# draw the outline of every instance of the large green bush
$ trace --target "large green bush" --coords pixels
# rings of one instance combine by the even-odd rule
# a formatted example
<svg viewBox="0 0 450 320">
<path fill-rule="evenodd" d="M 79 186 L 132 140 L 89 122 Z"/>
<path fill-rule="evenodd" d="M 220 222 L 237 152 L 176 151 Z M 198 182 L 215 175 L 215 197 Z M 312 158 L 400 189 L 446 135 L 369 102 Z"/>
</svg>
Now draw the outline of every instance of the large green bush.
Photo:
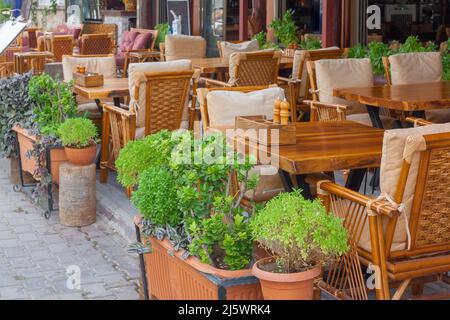
<svg viewBox="0 0 450 320">
<path fill-rule="evenodd" d="M 282 193 L 267 203 L 265 207 L 259 211 L 251 222 L 252 231 L 255 239 L 277 258 L 277 272 L 286 273 L 291 273 L 305 271 L 318 264 L 323 263 L 348 251 L 348 235 L 341 219 L 327 213 L 325 209 L 319 200 L 311 201 L 305 200 L 301 195 L 299 190 L 292 193 Z"/>
</svg>

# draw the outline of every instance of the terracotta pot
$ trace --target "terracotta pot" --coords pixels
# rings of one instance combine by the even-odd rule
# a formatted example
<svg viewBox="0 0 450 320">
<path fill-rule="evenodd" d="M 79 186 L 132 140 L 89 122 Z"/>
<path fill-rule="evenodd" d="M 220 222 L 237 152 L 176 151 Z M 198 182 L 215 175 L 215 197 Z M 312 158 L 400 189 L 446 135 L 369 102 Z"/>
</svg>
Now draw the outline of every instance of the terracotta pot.
<svg viewBox="0 0 450 320">
<path fill-rule="evenodd" d="M 314 293 L 314 279 L 320 276 L 322 269 L 319 265 L 310 270 L 303 272 L 289 274 L 275 273 L 264 271 L 257 266 L 274 260 L 273 256 L 258 261 L 253 267 L 253 275 L 259 278 L 264 298 L 264 300 L 312 300 Z"/>
<path fill-rule="evenodd" d="M 185 259 L 182 258 L 184 250 L 175 251 L 168 241 L 161 241 L 151 237 L 142 239 L 143 242 L 151 245 L 152 252 L 144 255 L 144 260 L 147 283 L 147 289 L 149 297 L 161 300 L 262 300 L 262 294 L 260 285 L 258 279 L 252 275 L 251 269 L 232 271 L 218 269 L 202 263 L 199 259 L 192 257 Z M 138 223 L 139 218 L 135 218 L 135 223 Z"/>
<path fill-rule="evenodd" d="M 37 140 L 36 136 L 28 134 L 27 130 L 20 127 L 20 126 L 16 126 L 12 129 L 17 133 L 18 138 L 20 158 L 23 171 L 28 173 L 34 176 L 35 172 L 38 167 L 34 159 L 27 157 L 27 151 L 33 149 L 33 142 Z M 59 184 L 59 167 L 62 163 L 67 162 L 67 158 L 63 147 L 59 148 L 52 148 L 50 151 L 50 169 L 52 176 L 52 182 L 58 184 Z"/>
<path fill-rule="evenodd" d="M 64 149 L 68 160 L 71 164 L 82 166 L 86 166 L 94 163 L 96 155 L 96 151 L 97 147 L 95 143 L 92 144 L 92 145 L 86 148 L 81 148 L 81 149 L 65 147 Z"/>
</svg>

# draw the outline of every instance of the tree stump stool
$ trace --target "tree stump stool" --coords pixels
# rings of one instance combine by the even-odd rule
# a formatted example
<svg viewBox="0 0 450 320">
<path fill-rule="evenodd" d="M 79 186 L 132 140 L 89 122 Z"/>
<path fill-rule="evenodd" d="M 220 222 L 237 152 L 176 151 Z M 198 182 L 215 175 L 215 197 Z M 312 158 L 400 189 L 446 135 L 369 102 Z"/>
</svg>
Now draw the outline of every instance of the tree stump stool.
<svg viewBox="0 0 450 320">
<path fill-rule="evenodd" d="M 95 223 L 96 219 L 96 168 L 95 164 L 87 166 L 78 166 L 67 163 L 63 163 L 60 167 L 59 205 L 59 211 L 60 223 L 66 226 L 77 227 L 86 226 Z"/>
</svg>

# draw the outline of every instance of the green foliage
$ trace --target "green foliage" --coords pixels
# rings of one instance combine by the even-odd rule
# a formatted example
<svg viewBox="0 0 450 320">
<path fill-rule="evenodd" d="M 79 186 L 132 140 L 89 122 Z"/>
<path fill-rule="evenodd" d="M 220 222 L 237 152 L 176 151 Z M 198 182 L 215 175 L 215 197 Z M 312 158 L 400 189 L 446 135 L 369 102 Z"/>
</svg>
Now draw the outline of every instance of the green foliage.
<svg viewBox="0 0 450 320">
<path fill-rule="evenodd" d="M 368 45 L 369 55 L 373 68 L 374 74 L 379 75 L 383 75 L 384 73 L 383 57 L 387 57 L 391 55 L 392 54 L 390 48 L 389 50 L 389 45 L 381 42 L 374 42 L 376 41 L 372 42 Z"/>
<path fill-rule="evenodd" d="M 282 18 L 273 20 L 269 27 L 273 30 L 275 35 L 284 46 L 284 47 L 289 48 L 293 44 L 297 44 L 299 41 L 297 34 L 298 27 L 296 25 L 293 19 L 293 15 L 294 11 L 289 8 L 284 14 Z"/>
<path fill-rule="evenodd" d="M 5 12 L 9 12 L 8 8 L 9 9 L 11 9 L 11 4 L 7 3 L 4 2 L 6 1 L 0 0 L 0 23 L 4 23 L 5 22 L 9 19 L 10 15 L 11 14 Z M 4 11 L 5 13 L 5 14 L 3 13 Z"/>
<path fill-rule="evenodd" d="M 0 79 L 0 151 L 2 156 L 9 157 L 17 156 L 16 143 L 16 134 L 11 130 L 15 125 L 19 124 L 26 128 L 30 126 L 33 115 L 32 111 L 34 107 L 34 105 L 28 94 L 28 84 L 32 76 L 31 72 L 23 75 L 16 75 L 9 78 Z"/>
<path fill-rule="evenodd" d="M 156 46 L 159 48 L 160 43 L 164 43 L 166 35 L 168 35 L 170 31 L 170 25 L 167 23 L 161 23 L 156 25 L 155 26 L 155 30 L 158 30 L 158 36 L 156 42 Z"/>
<path fill-rule="evenodd" d="M 261 32 L 257 34 L 252 38 L 258 41 L 259 48 L 262 49 L 273 49 L 278 50 L 280 49 L 278 45 L 270 41 L 267 41 L 267 34 L 265 31 L 261 31 Z"/>
<path fill-rule="evenodd" d="M 171 139 L 171 133 L 168 131 L 159 131 L 161 132 L 151 135 L 150 135 L 141 140 L 131 141 L 122 149 L 115 164 L 118 172 L 118 181 L 125 187 L 132 187 L 138 184 L 139 174 L 141 173 L 151 166 L 159 166 L 168 165 L 172 149 L 174 147 L 175 141 Z"/>
<path fill-rule="evenodd" d="M 450 80 L 450 52 L 444 54 L 442 60 L 443 58 L 443 64 L 444 80 Z"/>
<path fill-rule="evenodd" d="M 322 47 L 322 41 L 319 39 L 315 37 L 311 37 L 301 42 L 299 45 L 300 48 L 306 50 L 314 50 L 321 49 Z"/>
<path fill-rule="evenodd" d="M 251 222 L 252 231 L 255 238 L 259 242 L 277 257 L 278 272 L 289 273 L 304 271 L 315 265 L 323 263 L 337 255 L 341 255 L 348 251 L 348 237 L 346 229 L 343 227 L 342 220 L 327 213 L 325 209 L 319 200 L 311 201 L 305 200 L 298 190 L 292 193 L 284 193 L 269 201 L 264 209 L 259 211 Z"/>
<path fill-rule="evenodd" d="M 348 58 L 352 58 L 361 59 L 366 58 L 368 57 L 368 53 L 365 47 L 361 44 L 357 44 L 356 46 L 352 47 L 348 50 Z"/>
<path fill-rule="evenodd" d="M 57 135 L 59 127 L 66 119 L 73 118 L 78 116 L 77 105 L 71 89 L 73 84 L 52 79 L 49 75 L 44 74 L 32 78 L 29 83 L 29 95 L 35 102 L 36 106 L 34 110 L 36 124 L 40 133 L 46 135 Z"/>
<path fill-rule="evenodd" d="M 398 53 L 405 53 L 420 52 L 424 52 L 427 50 L 426 49 L 422 44 L 418 37 L 419 36 L 414 36 L 410 35 L 406 40 L 405 43 L 401 44 Z"/>
<path fill-rule="evenodd" d="M 176 226 L 180 224 L 182 219 L 182 215 L 178 208 L 176 186 L 175 180 L 170 172 L 163 167 L 155 166 L 151 166 L 139 176 L 139 188 L 133 193 L 132 198 L 133 203 L 142 215 L 153 223 L 157 225 L 163 226 L 167 224 L 172 226 Z"/>
<path fill-rule="evenodd" d="M 67 119 L 59 128 L 58 132 L 63 145 L 66 147 L 79 148 L 84 148 L 90 146 L 95 140 L 97 136 L 97 128 L 91 120 L 82 118 L 74 118 L 70 119 Z"/>
</svg>

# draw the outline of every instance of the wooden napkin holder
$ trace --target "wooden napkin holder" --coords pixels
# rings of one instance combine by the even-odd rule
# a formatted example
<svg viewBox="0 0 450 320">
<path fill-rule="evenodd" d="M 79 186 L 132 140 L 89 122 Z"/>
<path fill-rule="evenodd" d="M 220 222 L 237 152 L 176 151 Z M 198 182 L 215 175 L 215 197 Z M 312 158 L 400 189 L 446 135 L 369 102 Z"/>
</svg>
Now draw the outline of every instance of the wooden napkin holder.
<svg viewBox="0 0 450 320">
<path fill-rule="evenodd" d="M 73 75 L 74 83 L 77 85 L 84 87 L 96 87 L 103 86 L 104 84 L 104 78 L 102 74 L 92 73 L 82 73 L 74 72 Z"/>
<path fill-rule="evenodd" d="M 240 137 L 240 135 L 244 134 L 246 139 L 252 142 L 268 146 L 277 145 L 281 146 L 288 145 L 295 145 L 297 141 L 296 134 L 296 125 L 291 123 L 286 125 L 277 124 L 271 121 L 267 120 L 266 116 L 260 115 L 262 116 L 240 116 L 236 117 L 235 122 L 235 129 L 243 129 L 237 131 L 237 137 Z M 247 130 L 250 129 L 256 129 L 256 142 L 254 135 L 248 134 L 243 133 L 242 130 Z M 275 139 L 279 141 L 272 142 L 273 130 L 278 130 L 279 139 Z M 259 136 L 261 133 L 260 129 L 264 129 L 267 130 L 267 140 Z M 266 135 L 265 133 L 262 134 Z"/>
</svg>

